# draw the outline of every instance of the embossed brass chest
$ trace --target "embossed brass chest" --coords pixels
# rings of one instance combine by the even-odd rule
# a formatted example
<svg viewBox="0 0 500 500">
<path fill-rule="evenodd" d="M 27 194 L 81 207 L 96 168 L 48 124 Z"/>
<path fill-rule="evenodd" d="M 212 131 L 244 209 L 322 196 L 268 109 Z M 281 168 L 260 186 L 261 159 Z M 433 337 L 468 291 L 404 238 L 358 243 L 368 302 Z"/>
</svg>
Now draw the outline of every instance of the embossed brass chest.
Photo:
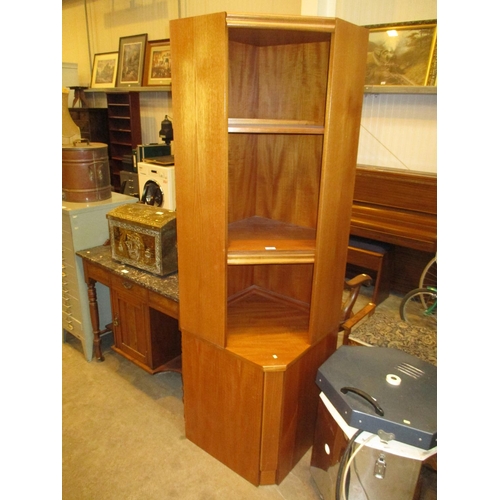
<svg viewBox="0 0 500 500">
<path fill-rule="evenodd" d="M 112 258 L 117 261 L 152 273 L 156 275 L 163 276 L 177 271 L 176 212 L 161 208 L 143 204 L 138 203 L 120 206 L 107 213 L 112 253 Z"/>
</svg>

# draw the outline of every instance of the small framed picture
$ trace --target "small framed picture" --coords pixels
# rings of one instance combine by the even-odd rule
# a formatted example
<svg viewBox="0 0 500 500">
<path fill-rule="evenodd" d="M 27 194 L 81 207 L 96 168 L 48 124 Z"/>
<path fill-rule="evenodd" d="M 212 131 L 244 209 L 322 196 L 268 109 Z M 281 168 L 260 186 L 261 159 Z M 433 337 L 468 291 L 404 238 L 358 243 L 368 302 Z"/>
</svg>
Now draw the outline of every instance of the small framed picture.
<svg viewBox="0 0 500 500">
<path fill-rule="evenodd" d="M 95 54 L 94 57 L 91 82 L 91 88 L 110 88 L 115 86 L 118 64 L 118 52 L 111 52 L 107 53 L 103 53 Z"/>
<path fill-rule="evenodd" d="M 147 33 L 138 35 L 120 38 L 117 81 L 116 87 L 135 87 L 142 86 L 142 82 L 144 63 L 144 59 L 147 42 Z"/>
<path fill-rule="evenodd" d="M 171 85 L 171 59 L 170 40 L 167 39 L 160 40 L 148 41 L 147 45 L 144 76 L 144 85 L 150 86 Z"/>
<path fill-rule="evenodd" d="M 425 86 L 437 86 L 437 20 L 364 26 L 369 29 L 369 39 L 365 85 Z"/>
</svg>

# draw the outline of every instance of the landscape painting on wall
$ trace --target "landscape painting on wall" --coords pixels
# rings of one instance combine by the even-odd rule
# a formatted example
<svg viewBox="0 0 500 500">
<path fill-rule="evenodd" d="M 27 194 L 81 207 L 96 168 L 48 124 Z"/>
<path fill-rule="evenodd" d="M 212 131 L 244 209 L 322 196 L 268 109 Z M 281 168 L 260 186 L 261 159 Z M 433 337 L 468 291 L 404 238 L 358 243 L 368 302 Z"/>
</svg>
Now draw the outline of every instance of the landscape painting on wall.
<svg viewBox="0 0 500 500">
<path fill-rule="evenodd" d="M 369 39 L 365 85 L 428 86 L 437 86 L 437 21 L 420 21 L 418 22 L 365 26 L 370 29 Z"/>
</svg>

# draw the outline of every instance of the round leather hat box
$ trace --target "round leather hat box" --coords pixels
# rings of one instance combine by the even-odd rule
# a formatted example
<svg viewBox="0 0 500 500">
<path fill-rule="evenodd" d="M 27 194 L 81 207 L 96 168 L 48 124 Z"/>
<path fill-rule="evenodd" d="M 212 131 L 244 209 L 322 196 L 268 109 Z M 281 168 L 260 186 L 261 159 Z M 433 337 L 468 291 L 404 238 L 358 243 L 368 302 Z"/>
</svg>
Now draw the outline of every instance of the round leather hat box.
<svg viewBox="0 0 500 500">
<path fill-rule="evenodd" d="M 108 146 L 103 143 L 92 143 L 85 139 L 73 142 L 73 146 L 62 146 L 62 199 L 71 202 L 89 202 L 105 200 L 111 198 L 110 174 L 108 156 Z"/>
</svg>

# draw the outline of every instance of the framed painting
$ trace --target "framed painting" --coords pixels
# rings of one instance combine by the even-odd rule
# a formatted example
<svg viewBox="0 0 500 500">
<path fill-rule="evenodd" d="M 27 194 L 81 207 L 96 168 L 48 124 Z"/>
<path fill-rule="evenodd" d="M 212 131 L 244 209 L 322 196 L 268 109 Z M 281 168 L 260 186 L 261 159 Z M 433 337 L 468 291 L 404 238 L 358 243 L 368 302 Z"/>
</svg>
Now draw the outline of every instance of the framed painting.
<svg viewBox="0 0 500 500">
<path fill-rule="evenodd" d="M 138 35 L 120 38 L 117 81 L 117 87 L 135 87 L 142 86 L 142 82 L 144 63 L 145 52 L 147 43 L 147 33 Z"/>
<path fill-rule="evenodd" d="M 91 88 L 110 88 L 115 86 L 118 64 L 118 52 L 111 52 L 107 53 L 94 54 L 94 58 L 91 81 Z"/>
<path fill-rule="evenodd" d="M 418 86 L 437 86 L 437 20 L 364 26 L 369 29 L 369 37 L 365 85 Z"/>
<path fill-rule="evenodd" d="M 164 39 L 162 40 L 148 41 L 147 45 L 144 76 L 143 80 L 145 85 L 150 86 L 171 85 L 171 60 L 170 39 Z"/>
</svg>

